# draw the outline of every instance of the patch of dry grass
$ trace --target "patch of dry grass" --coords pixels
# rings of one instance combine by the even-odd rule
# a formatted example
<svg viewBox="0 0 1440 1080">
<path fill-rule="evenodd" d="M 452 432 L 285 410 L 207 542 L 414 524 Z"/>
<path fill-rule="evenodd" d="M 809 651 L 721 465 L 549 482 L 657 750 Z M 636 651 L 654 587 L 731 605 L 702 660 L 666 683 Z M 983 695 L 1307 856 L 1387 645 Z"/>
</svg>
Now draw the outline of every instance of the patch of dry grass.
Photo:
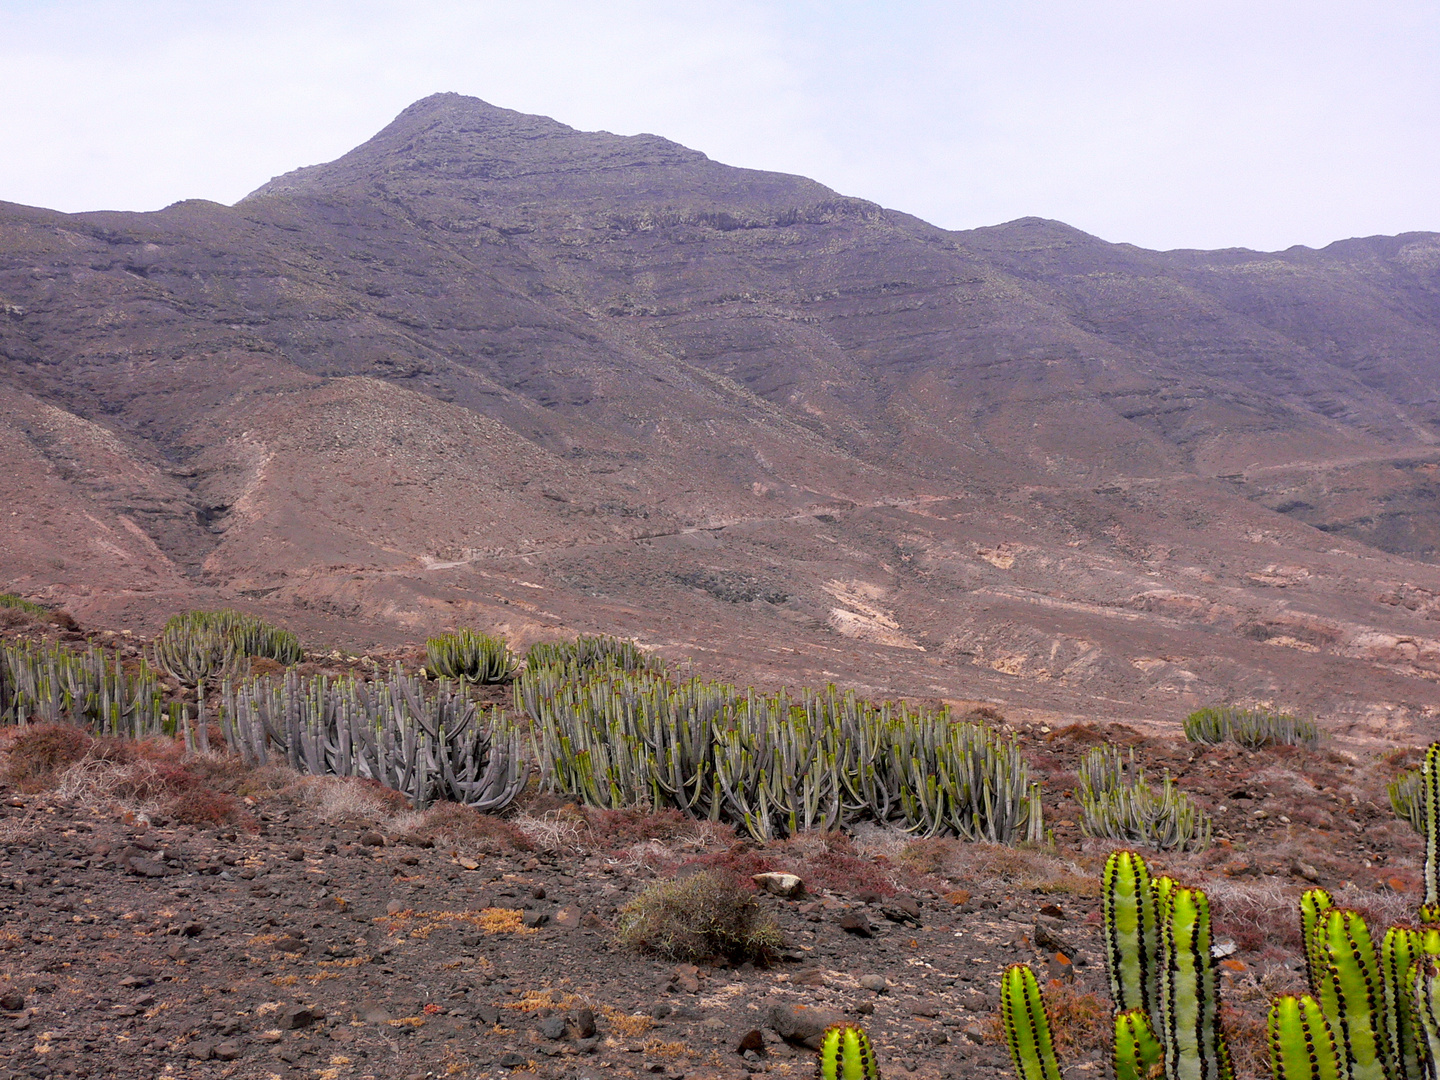
<svg viewBox="0 0 1440 1080">
<path fill-rule="evenodd" d="M 735 961 L 766 961 L 783 946 L 779 928 L 759 907 L 753 890 L 729 876 L 713 870 L 702 870 L 680 879 L 657 883 L 621 908 L 616 941 L 623 946 L 677 960 L 694 962 L 722 957 Z"/>
</svg>

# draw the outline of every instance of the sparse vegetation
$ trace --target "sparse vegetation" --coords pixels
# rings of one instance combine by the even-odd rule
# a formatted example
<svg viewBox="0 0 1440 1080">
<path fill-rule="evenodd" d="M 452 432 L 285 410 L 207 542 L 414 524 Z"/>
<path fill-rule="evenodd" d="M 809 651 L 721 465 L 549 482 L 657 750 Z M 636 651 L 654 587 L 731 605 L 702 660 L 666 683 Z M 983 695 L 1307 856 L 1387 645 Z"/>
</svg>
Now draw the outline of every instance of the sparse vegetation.
<svg viewBox="0 0 1440 1080">
<path fill-rule="evenodd" d="M 572 642 L 543 642 L 532 645 L 526 654 L 525 663 L 528 670 L 554 666 L 578 668 L 613 667 L 623 671 L 663 671 L 663 663 L 660 658 L 642 650 L 632 641 L 604 635 L 594 636 L 581 635 Z"/>
<path fill-rule="evenodd" d="M 1184 722 L 1185 735 L 1191 741 L 1214 746 L 1228 739 L 1250 750 L 1267 746 L 1296 745 L 1312 749 L 1319 744 L 1319 729 L 1313 720 L 1298 718 L 1290 714 L 1266 709 L 1242 709 L 1229 706 L 1203 708 L 1188 715 Z"/>
<path fill-rule="evenodd" d="M 504 639 L 473 631 L 468 628 L 428 639 L 426 647 L 428 670 L 440 678 L 462 681 L 472 684 L 494 684 L 507 682 L 512 678 L 518 666 L 516 658 Z"/>
<path fill-rule="evenodd" d="M 48 610 L 41 605 L 26 599 L 16 594 L 8 593 L 0 593 L 0 608 L 7 608 L 17 610 L 35 616 L 44 616 L 48 614 Z"/>
<path fill-rule="evenodd" d="M 151 645 L 153 663 L 184 685 L 194 687 L 233 674 L 245 658 L 264 657 L 285 665 L 298 663 L 303 654 L 299 641 L 293 633 L 241 612 L 226 609 L 215 611 L 192 611 L 172 617 Z"/>
<path fill-rule="evenodd" d="M 1188 796 L 1180 791 L 1168 773 L 1157 792 L 1147 780 L 1143 769 L 1134 765 L 1133 754 L 1125 761 L 1116 748 L 1107 746 L 1094 748 L 1085 756 L 1077 773 L 1076 797 L 1081 807 L 1080 828 L 1086 836 L 1144 845 L 1159 850 L 1204 850 L 1210 843 L 1214 826 L 1209 815 L 1193 806 Z"/>
<path fill-rule="evenodd" d="M 622 946 L 660 955 L 668 959 L 695 962 L 722 958 L 735 962 L 765 962 L 784 945 L 778 928 L 761 910 L 753 890 L 719 871 L 706 869 L 676 880 L 657 883 L 621 908 L 617 939 Z"/>
</svg>

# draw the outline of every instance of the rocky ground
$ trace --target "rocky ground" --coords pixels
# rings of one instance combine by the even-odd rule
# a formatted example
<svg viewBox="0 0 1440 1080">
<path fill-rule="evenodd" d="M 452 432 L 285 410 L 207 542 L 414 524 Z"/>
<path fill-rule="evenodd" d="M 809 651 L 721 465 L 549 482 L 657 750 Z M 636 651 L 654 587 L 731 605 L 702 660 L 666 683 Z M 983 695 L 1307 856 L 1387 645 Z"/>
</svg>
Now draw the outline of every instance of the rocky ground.
<svg viewBox="0 0 1440 1080">
<path fill-rule="evenodd" d="M 1030 962 L 1043 977 L 1068 1080 L 1104 1076 L 1109 1008 L 1098 938 L 1098 872 L 1112 844 L 1083 837 L 1072 790 L 1079 757 L 1102 742 L 1128 747 L 1153 780 L 1168 772 L 1215 823 L 1215 843 L 1200 853 L 1152 855 L 1154 867 L 1208 888 L 1214 910 L 1232 1039 L 1242 1077 L 1263 1075 L 1262 1022 L 1268 996 L 1301 985 L 1296 896 L 1315 882 L 1381 926 L 1410 916 L 1418 903 L 1420 840 L 1389 808 L 1385 783 L 1418 760 L 1418 749 L 1355 750 L 1329 739 L 1316 749 L 1204 747 L 1110 723 L 1051 728 L 983 717 L 1015 736 L 1042 781 L 1053 843 L 1033 851 L 910 836 L 876 826 L 755 845 L 725 828 L 666 813 L 589 811 L 531 791 L 502 818 L 447 805 L 416 813 L 395 794 L 362 782 L 247 768 L 225 754 L 186 757 L 175 743 L 115 744 L 69 729 L 0 732 L 0 1077 L 529 1077 L 726 1076 L 809 1073 L 814 1058 L 805 1038 L 831 1019 L 850 1018 L 868 1027 L 889 1077 L 1008 1076 L 994 1011 L 1000 974 L 1009 963 Z M 747 884 L 762 871 L 792 872 L 805 883 L 799 896 L 754 895 L 785 941 L 770 964 L 685 964 L 622 947 L 615 937 L 623 906 L 656 885 L 705 868 Z M 78 645 L 84 636 L 71 626 L 50 631 Z"/>
<path fill-rule="evenodd" d="M 1006 964 L 1029 961 L 1046 977 L 1069 1077 L 1104 1075 L 1105 978 L 1097 944 L 1097 871 L 1105 846 L 1078 842 L 1056 791 L 1056 847 L 1032 852 L 862 830 L 857 836 L 803 836 L 761 847 L 670 815 L 588 813 L 537 796 L 505 821 L 446 806 L 419 815 L 363 784 L 233 768 L 223 774 L 245 800 L 235 824 L 187 825 L 108 800 L 63 774 L 57 791 L 0 791 L 0 1031 L 0 1076 L 189 1077 L 686 1076 L 808 1072 L 814 1065 L 803 1037 L 830 1017 L 850 1017 L 868 1026 L 890 1076 L 990 1076 L 1009 1072 L 993 1019 L 998 978 Z M 1223 961 L 1232 1029 L 1254 1075 L 1257 1026 L 1268 993 L 1299 984 L 1292 898 L 1313 877 L 1382 920 L 1402 917 L 1415 903 L 1417 840 L 1373 801 L 1384 762 L 1358 763 L 1331 752 L 1213 749 L 1190 761 L 1185 781 L 1207 803 L 1224 797 L 1223 837 L 1205 854 L 1156 858 L 1158 865 L 1209 885 L 1228 954 Z M 622 949 L 613 941 L 618 909 L 658 880 L 708 865 L 739 873 L 794 870 L 808 886 L 796 899 L 756 894 L 785 936 L 785 950 L 771 966 L 683 965 Z M 1073 730 L 1031 740 L 1063 783 L 1064 758 L 1096 736 L 1122 739 L 1125 733 Z M 1158 764 L 1188 751 L 1135 738 L 1142 758 Z"/>
</svg>

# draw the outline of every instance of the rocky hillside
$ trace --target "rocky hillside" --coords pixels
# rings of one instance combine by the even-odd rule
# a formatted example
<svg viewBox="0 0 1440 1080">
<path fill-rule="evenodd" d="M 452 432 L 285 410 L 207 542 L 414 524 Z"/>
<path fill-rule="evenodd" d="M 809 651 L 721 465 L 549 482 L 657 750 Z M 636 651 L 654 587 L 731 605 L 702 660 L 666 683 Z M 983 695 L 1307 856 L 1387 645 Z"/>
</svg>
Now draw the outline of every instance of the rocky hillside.
<svg viewBox="0 0 1440 1080">
<path fill-rule="evenodd" d="M 628 633 L 746 681 L 842 680 L 873 691 L 1003 703 L 1037 715 L 1167 720 L 1214 699 L 1263 700 L 1322 713 L 1332 730 L 1364 738 L 1429 738 L 1440 698 L 1436 355 L 1440 355 L 1440 236 L 1419 233 L 1279 252 L 1147 252 L 1035 218 L 957 234 L 798 178 L 734 168 L 657 137 L 587 133 L 452 94 L 423 99 L 343 159 L 278 177 L 232 208 L 192 200 L 152 214 L 64 214 L 0 203 L 0 587 L 64 603 L 88 621 L 143 630 L 185 604 L 238 603 L 340 644 L 391 643 L 465 621 L 533 639 L 563 628 Z"/>
</svg>

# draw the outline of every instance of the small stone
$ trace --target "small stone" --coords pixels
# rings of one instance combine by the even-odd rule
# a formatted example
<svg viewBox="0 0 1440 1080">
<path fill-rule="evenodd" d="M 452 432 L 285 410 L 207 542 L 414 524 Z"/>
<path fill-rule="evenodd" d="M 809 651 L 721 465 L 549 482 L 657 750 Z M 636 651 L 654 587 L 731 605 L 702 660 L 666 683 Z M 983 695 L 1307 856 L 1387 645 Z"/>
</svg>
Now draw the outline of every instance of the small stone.
<svg viewBox="0 0 1440 1080">
<path fill-rule="evenodd" d="M 0 1010 L 11 1012 L 18 1012 L 25 1007 L 25 998 L 23 994 L 17 991 L 12 990 L 0 995 Z"/>
<path fill-rule="evenodd" d="M 542 900 L 546 899 L 547 894 L 546 890 L 543 886 L 537 885 L 530 888 L 530 898 L 537 900 Z"/>
<path fill-rule="evenodd" d="M 408 905 L 402 901 L 392 899 L 387 904 L 386 909 L 387 915 L 394 915 L 406 910 Z"/>
<path fill-rule="evenodd" d="M 557 910 L 552 917 L 552 921 L 556 926 L 568 929 L 573 929 L 579 927 L 581 923 L 581 914 L 578 908 L 568 905 Z"/>
<path fill-rule="evenodd" d="M 567 1032 L 567 1022 L 564 1016 L 552 1016 L 541 1019 L 537 1026 L 538 1031 L 543 1037 L 553 1040 L 558 1040 L 564 1038 Z"/>
<path fill-rule="evenodd" d="M 182 935 L 186 937 L 193 938 L 201 936 L 204 932 L 205 928 L 204 924 L 197 922 L 191 922 L 184 925 L 181 930 Z"/>
<path fill-rule="evenodd" d="M 673 982 L 677 988 L 687 993 L 698 993 L 700 989 L 700 983 L 698 966 L 685 964 L 677 966 L 673 973 Z"/>
<path fill-rule="evenodd" d="M 188 1050 L 189 1054 L 194 1060 L 205 1061 L 209 1060 L 214 1056 L 215 1044 L 209 1041 L 200 1041 L 189 1045 Z"/>
<path fill-rule="evenodd" d="M 310 1027 L 317 1021 L 323 1018 L 324 1014 L 321 1010 L 296 1004 L 292 1004 L 281 1009 L 276 1016 L 276 1026 L 282 1030 L 298 1030 Z"/>
<path fill-rule="evenodd" d="M 672 1006 L 667 1002 L 662 1001 L 653 1005 L 650 1010 L 650 1015 L 653 1019 L 660 1020 L 669 1016 L 674 1010 Z"/>
<path fill-rule="evenodd" d="M 849 911 L 841 915 L 837 921 L 837 925 L 846 932 L 861 937 L 868 938 L 873 937 L 874 932 L 868 920 L 861 913 Z"/>
<path fill-rule="evenodd" d="M 765 1043 L 763 1033 L 758 1029 L 751 1029 L 744 1034 L 736 1045 L 736 1052 L 741 1053 L 752 1052 L 759 1054 L 765 1052 Z"/>
<path fill-rule="evenodd" d="M 469 871 L 474 871 L 480 869 L 480 863 L 474 859 L 467 857 L 461 857 L 456 860 L 458 865 L 463 869 Z"/>
<path fill-rule="evenodd" d="M 886 992 L 888 988 L 887 980 L 883 976 L 876 974 L 867 974 L 860 977 L 858 981 L 860 986 L 877 994 L 882 994 Z"/>
<path fill-rule="evenodd" d="M 937 1018 L 940 1014 L 940 1010 L 938 1006 L 932 1002 L 924 1001 L 913 1003 L 911 1009 L 912 1015 L 924 1018 Z"/>
<path fill-rule="evenodd" d="M 303 847 L 297 846 L 290 850 L 287 857 L 291 861 L 300 862 L 305 860 L 305 852 Z"/>
<path fill-rule="evenodd" d="M 820 1048 L 824 1032 L 831 1024 L 843 1022 L 843 1018 L 838 1012 L 801 1003 L 778 1002 L 772 1005 L 766 1021 L 767 1025 L 785 1040 L 803 1044 L 814 1050 Z"/>
<path fill-rule="evenodd" d="M 229 1040 L 216 1043 L 213 1049 L 213 1055 L 216 1059 L 224 1061 L 232 1061 L 240 1058 L 241 1052 L 239 1044 Z"/>
<path fill-rule="evenodd" d="M 278 952 L 293 954 L 298 953 L 307 953 L 311 945 L 303 939 L 287 934 L 274 942 L 273 949 Z"/>
<path fill-rule="evenodd" d="M 793 874 L 777 872 L 766 872 L 753 875 L 752 879 L 757 886 L 763 890 L 774 895 L 789 899 L 801 895 L 804 891 L 804 884 L 801 878 Z"/>
<path fill-rule="evenodd" d="M 522 925 L 528 928 L 537 928 L 544 925 L 548 921 L 549 917 L 547 913 L 536 910 L 525 910 L 522 915 Z"/>
<path fill-rule="evenodd" d="M 592 1038 L 596 1033 L 596 1023 L 593 1011 L 587 1007 L 581 1007 L 572 1011 L 566 1018 L 568 1032 L 571 1038 L 581 1040 Z"/>
<path fill-rule="evenodd" d="M 162 862 L 156 859 L 139 856 L 133 856 L 124 861 L 126 866 L 133 875 L 149 878 L 156 878 L 166 876 L 167 870 Z"/>
<path fill-rule="evenodd" d="M 362 846 L 375 847 L 384 847 L 386 842 L 383 835 L 376 831 L 370 830 L 361 834 L 358 841 Z"/>
<path fill-rule="evenodd" d="M 528 1059 L 522 1055 L 514 1052 L 508 1052 L 500 1058 L 499 1063 L 502 1067 L 511 1068 L 515 1068 L 527 1064 Z"/>
</svg>

